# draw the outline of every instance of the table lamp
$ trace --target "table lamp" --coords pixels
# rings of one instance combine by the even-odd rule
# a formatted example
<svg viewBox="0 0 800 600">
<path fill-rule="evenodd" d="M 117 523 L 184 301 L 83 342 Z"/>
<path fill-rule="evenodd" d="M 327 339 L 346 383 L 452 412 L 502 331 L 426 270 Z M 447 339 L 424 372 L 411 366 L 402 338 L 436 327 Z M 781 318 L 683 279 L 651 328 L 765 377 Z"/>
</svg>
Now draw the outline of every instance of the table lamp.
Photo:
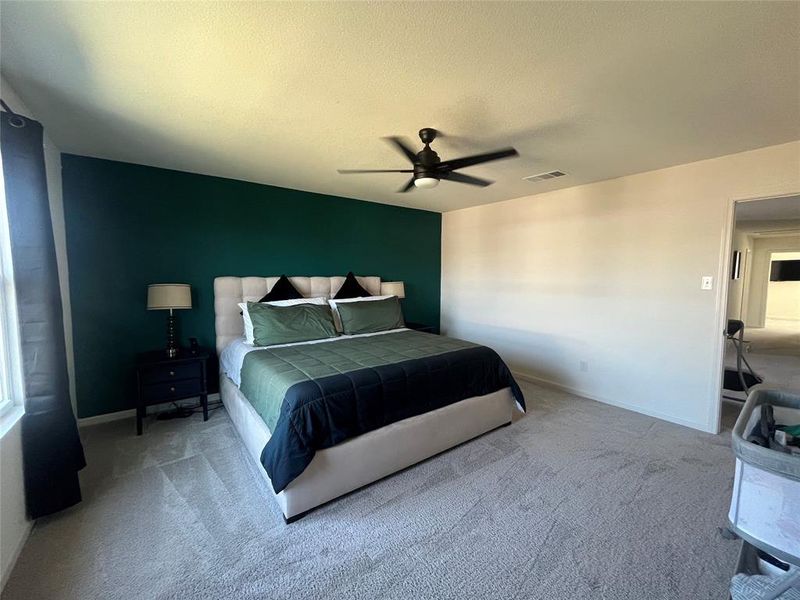
<svg viewBox="0 0 800 600">
<path fill-rule="evenodd" d="M 392 282 L 381 282 L 380 294 L 385 296 L 392 295 L 396 296 L 401 299 L 405 298 L 404 282 L 400 281 L 396 281 Z"/>
<path fill-rule="evenodd" d="M 178 348 L 176 332 L 176 318 L 172 310 L 181 309 L 192 309 L 190 284 L 161 283 L 148 285 L 147 310 L 169 310 L 169 315 L 167 319 L 167 343 L 166 352 L 168 357 L 172 358 L 178 355 Z"/>
</svg>

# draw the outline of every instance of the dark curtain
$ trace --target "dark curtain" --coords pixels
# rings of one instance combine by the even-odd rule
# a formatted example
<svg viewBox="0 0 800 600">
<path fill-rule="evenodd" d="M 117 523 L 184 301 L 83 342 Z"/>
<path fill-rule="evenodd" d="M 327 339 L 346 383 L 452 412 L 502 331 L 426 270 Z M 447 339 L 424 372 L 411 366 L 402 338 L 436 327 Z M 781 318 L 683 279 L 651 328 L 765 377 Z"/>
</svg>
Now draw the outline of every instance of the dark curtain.
<svg viewBox="0 0 800 600">
<path fill-rule="evenodd" d="M 70 401 L 61 299 L 46 180 L 43 146 L 43 131 L 40 123 L 2 111 L 0 142 L 20 329 L 23 372 L 25 384 L 25 411 L 21 424 L 26 505 L 30 518 L 37 518 L 72 506 L 81 500 L 78 471 L 85 466 L 85 459 Z"/>
</svg>

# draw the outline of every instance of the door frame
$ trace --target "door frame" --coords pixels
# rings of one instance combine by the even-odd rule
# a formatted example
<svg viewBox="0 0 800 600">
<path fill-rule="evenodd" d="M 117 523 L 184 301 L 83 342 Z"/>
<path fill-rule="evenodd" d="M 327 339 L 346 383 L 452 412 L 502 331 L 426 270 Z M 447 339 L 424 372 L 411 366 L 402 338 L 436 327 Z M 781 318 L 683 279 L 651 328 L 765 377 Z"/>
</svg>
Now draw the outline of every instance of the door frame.
<svg viewBox="0 0 800 600">
<path fill-rule="evenodd" d="M 722 388 L 724 373 L 724 362 L 726 346 L 726 339 L 724 333 L 727 326 L 727 304 L 732 263 L 733 240 L 736 220 L 736 208 L 738 204 L 795 196 L 800 194 L 800 190 L 752 197 L 738 198 L 730 198 L 726 210 L 726 215 L 720 247 L 720 255 L 716 304 L 716 319 L 718 335 L 716 341 L 716 372 L 713 381 L 717 382 L 714 392 L 716 396 L 716 402 L 712 403 L 712 412 L 709 416 L 710 431 L 720 433 L 722 402 Z"/>
</svg>

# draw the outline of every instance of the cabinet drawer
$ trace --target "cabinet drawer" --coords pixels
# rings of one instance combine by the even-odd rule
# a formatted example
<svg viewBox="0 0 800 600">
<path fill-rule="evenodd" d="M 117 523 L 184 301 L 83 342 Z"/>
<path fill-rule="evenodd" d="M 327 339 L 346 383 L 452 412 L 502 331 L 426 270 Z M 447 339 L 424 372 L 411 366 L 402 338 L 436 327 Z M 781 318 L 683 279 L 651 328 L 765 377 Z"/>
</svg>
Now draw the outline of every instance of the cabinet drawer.
<svg viewBox="0 0 800 600">
<path fill-rule="evenodd" d="M 191 363 L 168 365 L 161 365 L 141 370 L 141 380 L 143 384 L 163 382 L 201 377 L 202 366 L 200 362 L 191 362 Z"/>
<path fill-rule="evenodd" d="M 173 398 L 178 399 L 193 396 L 197 396 L 203 393 L 202 384 L 200 379 L 186 379 L 180 381 L 150 384 L 142 386 L 142 397 L 145 402 L 168 401 Z"/>
</svg>

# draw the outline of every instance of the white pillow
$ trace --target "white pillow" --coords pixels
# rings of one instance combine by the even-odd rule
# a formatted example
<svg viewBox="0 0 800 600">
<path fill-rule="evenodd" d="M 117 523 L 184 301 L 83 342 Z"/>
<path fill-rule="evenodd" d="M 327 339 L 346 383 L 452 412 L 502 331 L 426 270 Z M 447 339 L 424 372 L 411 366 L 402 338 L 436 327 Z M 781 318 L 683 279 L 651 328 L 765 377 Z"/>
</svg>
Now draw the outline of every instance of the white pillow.
<svg viewBox="0 0 800 600">
<path fill-rule="evenodd" d="M 343 332 L 343 328 L 340 316 L 337 307 L 337 303 L 347 303 L 382 300 L 394 297 L 394 295 L 384 295 L 382 296 L 375 296 L 361 297 L 342 299 L 329 299 L 328 302 L 331 307 L 334 321 L 337 332 L 341 333 Z"/>
<path fill-rule="evenodd" d="M 327 297 L 315 297 L 313 298 L 304 298 L 264 302 L 260 304 L 265 304 L 275 306 L 292 306 L 300 304 L 304 304 L 327 305 Z M 247 302 L 237 304 L 241 310 L 243 318 L 246 343 L 254 345 L 254 334 L 253 325 L 247 307 Z"/>
</svg>

